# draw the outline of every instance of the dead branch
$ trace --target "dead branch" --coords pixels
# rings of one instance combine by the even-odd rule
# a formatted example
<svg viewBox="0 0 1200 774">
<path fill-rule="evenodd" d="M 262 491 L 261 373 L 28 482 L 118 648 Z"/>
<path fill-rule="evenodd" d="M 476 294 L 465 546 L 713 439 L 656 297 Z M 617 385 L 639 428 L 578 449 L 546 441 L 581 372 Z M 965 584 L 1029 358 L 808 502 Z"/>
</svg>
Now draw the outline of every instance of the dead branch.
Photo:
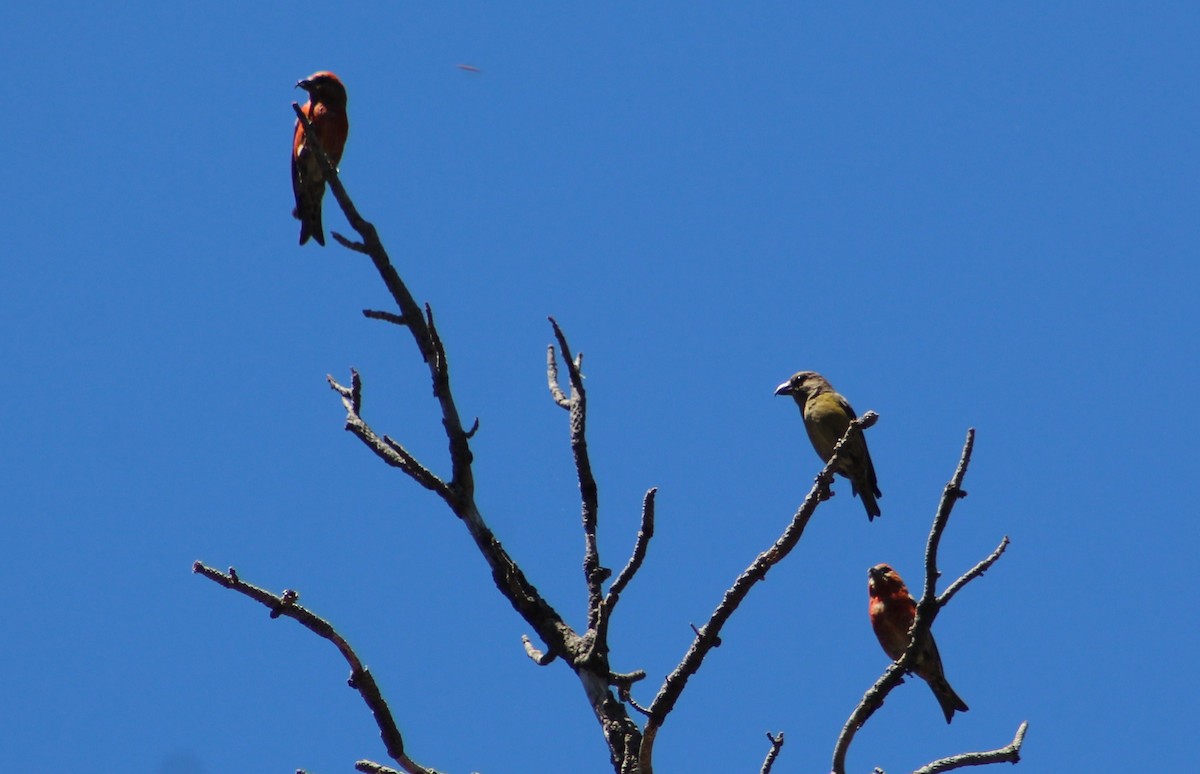
<svg viewBox="0 0 1200 774">
<path fill-rule="evenodd" d="M 784 743 L 784 733 L 780 732 L 777 736 L 773 736 L 769 731 L 765 734 L 771 743 L 771 747 L 766 757 L 760 770 L 760 774 L 769 774 L 780 751 Z"/>
<path fill-rule="evenodd" d="M 937 550 L 955 503 L 967 495 L 961 486 L 969 465 L 976 432 L 972 427 L 968 432 L 959 462 L 951 479 L 944 488 L 931 528 L 925 554 L 925 576 L 922 596 L 917 605 L 916 615 L 911 629 L 909 644 L 901 658 L 889 666 L 882 675 L 865 694 L 848 719 L 835 744 L 832 769 L 833 774 L 845 774 L 845 760 L 851 743 L 857 732 L 883 703 L 887 695 L 903 681 L 903 677 L 915 660 L 919 644 L 928 636 L 933 620 L 953 595 L 970 581 L 979 576 L 1002 555 L 1009 542 L 1006 536 L 992 554 L 955 581 L 940 599 L 936 594 L 936 581 L 939 576 L 937 565 Z"/>
<path fill-rule="evenodd" d="M 581 496 L 581 513 L 585 544 L 583 567 L 588 600 L 587 629 L 597 630 L 601 621 L 602 584 L 610 572 L 601 566 L 597 543 L 598 489 L 591 466 L 586 437 L 587 405 L 582 373 L 580 369 L 581 360 L 573 359 L 565 336 L 554 318 L 550 316 L 549 321 L 567 367 L 571 393 L 567 403 L 569 414 L 570 445 L 577 471 Z M 548 380 L 556 403 L 561 404 L 555 391 L 557 387 L 557 372 L 548 370 Z"/>
<path fill-rule="evenodd" d="M 935 761 L 915 771 L 914 774 L 935 774 L 969 766 L 987 765 L 993 763 L 1010 763 L 1017 764 L 1020 760 L 1020 752 L 1028 726 L 1028 721 L 1023 721 L 1018 728 L 1013 740 L 1010 744 L 992 751 L 964 753 Z"/>
<path fill-rule="evenodd" d="M 618 601 L 621 594 L 641 566 L 648 548 L 648 544 L 654 533 L 655 503 L 657 488 L 652 488 L 644 495 L 641 523 L 632 554 L 627 564 L 620 572 L 610 588 L 604 600 L 602 622 L 610 616 Z"/>
<path fill-rule="evenodd" d="M 622 771 L 624 762 L 635 761 L 642 734 L 610 689 L 607 644 L 598 644 L 594 627 L 602 599 L 599 588 L 605 577 L 599 566 L 598 554 L 585 558 L 589 588 L 589 630 L 580 636 L 544 598 L 488 527 L 475 501 L 470 440 L 479 423 L 465 430 L 452 392 L 448 358 L 430 305 L 419 306 L 395 269 L 373 226 L 359 215 L 299 106 L 293 105 L 333 194 L 362 241 L 355 244 L 335 233 L 333 237 L 350 249 L 368 255 L 396 304 L 405 329 L 409 331 L 429 370 L 433 395 L 438 402 L 449 447 L 451 475 L 448 483 L 434 474 L 401 445 L 387 436 L 379 437 L 361 417 L 361 383 L 348 390 L 332 381 L 348 410 L 346 429 L 354 433 L 371 451 L 441 497 L 467 529 L 492 572 L 494 584 L 547 647 L 543 653 L 526 638 L 526 650 L 537 663 L 547 663 L 561 655 L 580 680 L 605 735 L 615 770 Z M 575 447 L 585 506 L 584 522 L 594 532 L 596 501 L 585 445 Z M 578 437 L 582 442 L 583 418 L 582 356 L 566 356 L 571 373 L 573 438 L 578 421 Z M 566 352 L 566 343 L 556 325 L 557 335 Z"/>
<path fill-rule="evenodd" d="M 390 757 L 408 774 L 439 774 L 434 770 L 420 765 L 411 760 L 405 752 L 403 739 L 395 720 L 373 677 L 345 638 L 327 621 L 297 603 L 298 593 L 288 590 L 278 597 L 265 589 L 243 582 L 232 567 L 227 574 L 196 561 L 193 566 L 193 571 L 227 588 L 238 592 L 262 604 L 271 611 L 271 618 L 287 617 L 295 620 L 318 636 L 331 642 L 343 656 L 352 671 L 347 684 L 359 693 L 375 718 L 381 737 Z"/>
</svg>

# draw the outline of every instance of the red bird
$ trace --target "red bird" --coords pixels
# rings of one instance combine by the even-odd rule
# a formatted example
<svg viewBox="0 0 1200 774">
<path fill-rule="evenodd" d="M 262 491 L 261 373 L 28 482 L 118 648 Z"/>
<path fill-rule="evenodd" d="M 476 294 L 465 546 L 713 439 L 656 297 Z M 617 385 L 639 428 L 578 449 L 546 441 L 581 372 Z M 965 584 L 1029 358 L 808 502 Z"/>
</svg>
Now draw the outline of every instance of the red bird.
<svg viewBox="0 0 1200 774">
<path fill-rule="evenodd" d="M 899 575 L 888 564 L 878 564 L 868 571 L 869 615 L 873 629 L 885 653 L 894 661 L 899 660 L 910 643 L 909 633 L 916 614 L 916 603 Z M 918 647 L 912 671 L 928 683 L 943 711 L 946 721 L 950 723 L 955 711 L 967 711 L 968 707 L 954 691 L 944 677 L 942 663 L 932 634 L 928 634 L 926 640 Z"/>
<path fill-rule="evenodd" d="M 346 111 L 347 99 L 346 89 L 336 75 L 327 71 L 320 71 L 297 83 L 296 87 L 308 92 L 310 99 L 302 108 L 315 130 L 321 145 L 334 167 L 340 163 L 348 133 L 349 125 Z M 294 135 L 291 169 L 296 205 L 292 216 L 301 221 L 299 244 L 304 245 L 311 236 L 319 245 L 325 245 L 322 223 L 322 201 L 325 191 L 325 181 L 315 155 L 307 142 L 302 124 L 297 120 Z"/>
</svg>

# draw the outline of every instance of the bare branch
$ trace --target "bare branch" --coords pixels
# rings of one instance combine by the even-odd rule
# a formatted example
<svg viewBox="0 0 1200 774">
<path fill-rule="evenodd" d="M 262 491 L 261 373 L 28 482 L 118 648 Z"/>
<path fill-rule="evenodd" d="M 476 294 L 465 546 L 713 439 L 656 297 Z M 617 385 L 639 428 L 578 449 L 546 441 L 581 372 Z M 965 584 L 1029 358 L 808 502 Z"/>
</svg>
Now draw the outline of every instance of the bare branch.
<svg viewBox="0 0 1200 774">
<path fill-rule="evenodd" d="M 364 243 L 352 241 L 336 231 L 331 231 L 332 237 L 340 244 L 344 247 L 355 252 L 366 254 L 369 253 Z"/>
<path fill-rule="evenodd" d="M 586 437 L 587 403 L 582 374 L 579 369 L 580 360 L 573 358 L 564 334 L 553 317 L 549 317 L 563 359 L 566 363 L 572 391 L 568 404 L 569 412 L 570 444 L 576 466 L 581 495 L 581 512 L 585 543 L 585 551 L 583 567 L 588 596 L 588 629 L 599 629 L 601 620 L 602 596 L 602 582 L 609 576 L 609 571 L 601 567 L 596 536 L 598 511 L 598 488 L 591 468 Z"/>
<path fill-rule="evenodd" d="M 653 746 L 657 731 L 673 708 L 690 677 L 698 671 L 707 653 L 720 644 L 719 632 L 756 583 L 764 579 L 769 569 L 786 557 L 799 541 L 807 524 L 820 502 L 825 499 L 843 449 L 853 432 L 871 427 L 878 419 L 878 414 L 869 410 L 862 417 L 852 420 L 821 472 L 816 476 L 813 486 L 781 535 L 772 546 L 758 556 L 725 593 L 722 600 L 705 625 L 696 631 L 696 637 L 680 663 L 666 678 L 650 707 L 650 716 L 644 730 L 640 758 L 643 774 L 652 774 Z"/>
<path fill-rule="evenodd" d="M 328 373 L 326 378 L 332 389 L 340 394 L 344 406 L 349 414 L 359 416 L 361 409 L 361 379 L 356 369 L 351 369 L 352 381 L 351 387 L 347 388 L 340 384 Z"/>
<path fill-rule="evenodd" d="M 919 605 L 925 607 L 924 614 L 929 617 L 927 625 L 932 625 L 933 619 L 937 615 L 935 586 L 940 574 L 937 568 L 937 554 L 941 536 L 946 527 L 955 503 L 960 499 L 965 498 L 967 493 L 961 488 L 972 454 L 975 436 L 975 428 L 969 428 L 960 459 L 952 478 L 945 486 L 928 538 L 925 556 L 925 576 L 922 596 Z M 919 608 L 917 621 L 920 622 L 922 612 Z"/>
<path fill-rule="evenodd" d="M 409 452 L 401 445 L 387 436 L 379 437 L 358 413 L 361 408 L 361 379 L 356 371 L 352 371 L 352 388 L 347 388 L 341 385 L 331 376 L 326 377 L 332 389 L 342 395 L 344 406 L 348 409 L 344 428 L 353 433 L 378 456 L 391 466 L 399 468 L 424 487 L 438 494 L 444 499 L 451 499 L 453 495 L 448 485 L 425 467 Z"/>
<path fill-rule="evenodd" d="M 569 410 L 571 405 L 570 401 L 561 388 L 558 381 L 557 358 L 555 352 L 554 345 L 552 344 L 547 347 L 547 374 L 548 386 L 552 397 L 555 403 L 564 409 Z"/>
<path fill-rule="evenodd" d="M 845 759 L 852 741 L 856 733 L 883 703 L 884 699 L 896 685 L 902 682 L 905 670 L 898 661 L 889 665 L 881 677 L 871 686 L 857 705 L 841 731 L 835 745 L 832 770 L 833 774 L 845 774 Z M 911 643 L 905 655 L 914 650 Z"/>
<path fill-rule="evenodd" d="M 435 397 L 439 396 L 442 390 L 448 388 L 449 376 L 445 349 L 435 325 L 434 317 L 431 305 L 427 302 L 424 306 L 424 312 L 431 343 L 436 359 L 430 364 L 433 375 L 433 389 Z"/>
<path fill-rule="evenodd" d="M 384 745 L 390 757 L 402 766 L 403 770 L 411 774 L 438 774 L 433 770 L 412 762 L 405 753 L 402 735 L 373 677 L 346 640 L 329 622 L 296 603 L 299 595 L 292 591 L 285 591 L 282 596 L 277 596 L 266 590 L 240 580 L 233 569 L 227 574 L 196 561 L 193 566 L 193 571 L 227 588 L 239 592 L 270 609 L 272 618 L 283 616 L 291 618 L 335 646 L 352 669 L 348 684 L 359 693 L 375 718 Z"/>
<path fill-rule="evenodd" d="M 970 581 L 984 574 L 1002 555 L 1010 543 L 1008 536 L 1004 536 L 997 548 L 986 558 L 972 568 L 947 588 L 945 592 L 937 598 L 937 605 L 938 609 L 943 607 Z"/>
<path fill-rule="evenodd" d="M 645 679 L 647 676 L 646 670 L 637 670 L 627 673 L 610 672 L 609 677 L 610 684 L 618 686 L 627 686 Z"/>
<path fill-rule="evenodd" d="M 400 772 L 369 760 L 361 760 L 355 763 L 355 769 L 366 774 L 400 774 Z"/>
<path fill-rule="evenodd" d="M 914 774 L 938 774 L 963 767 L 985 765 L 995 763 L 1010 763 L 1015 764 L 1020 761 L 1020 752 L 1028 726 L 1028 721 L 1023 721 L 1018 728 L 1013 740 L 1009 745 L 992 751 L 965 753 L 937 760 L 915 771 Z"/>
<path fill-rule="evenodd" d="M 547 320 L 551 323 L 555 336 L 563 357 L 568 366 L 569 381 L 575 394 L 583 393 L 582 375 L 581 371 L 582 363 L 582 352 L 576 358 L 572 358 L 565 336 L 554 318 L 549 316 Z"/>
<path fill-rule="evenodd" d="M 404 462 L 403 469 L 407 473 L 423 486 L 435 492 L 449 496 L 448 486 L 434 474 L 419 463 L 414 456 L 401 445 L 386 435 L 381 440 Z M 368 428 L 363 422 L 363 428 L 369 432 Z"/>
<path fill-rule="evenodd" d="M 389 312 L 377 310 L 364 309 L 362 312 L 363 316 L 370 319 L 375 319 L 384 321 L 401 326 L 406 325 L 405 319 L 400 315 Z"/>
<path fill-rule="evenodd" d="M 771 743 L 771 747 L 764 761 L 760 774 L 769 774 L 780 751 L 784 743 L 784 733 L 780 732 L 777 736 L 773 736 L 769 731 L 765 734 Z"/>
<path fill-rule="evenodd" d="M 632 554 L 626 566 L 620 571 L 605 597 L 603 608 L 605 618 L 610 617 L 619 599 L 620 595 L 639 569 L 645 557 L 649 542 L 654 533 L 655 506 L 657 487 L 648 490 L 644 496 L 641 523 Z"/>
<path fill-rule="evenodd" d="M 632 698 L 631 687 L 629 684 L 618 685 L 618 695 L 621 700 L 643 715 L 649 717 L 650 713 L 649 709 L 645 708 Z"/>
<path fill-rule="evenodd" d="M 538 666 L 544 666 L 555 660 L 556 654 L 552 651 L 548 653 L 544 653 L 535 647 L 528 635 L 522 635 L 522 639 L 526 653 Z"/>
</svg>

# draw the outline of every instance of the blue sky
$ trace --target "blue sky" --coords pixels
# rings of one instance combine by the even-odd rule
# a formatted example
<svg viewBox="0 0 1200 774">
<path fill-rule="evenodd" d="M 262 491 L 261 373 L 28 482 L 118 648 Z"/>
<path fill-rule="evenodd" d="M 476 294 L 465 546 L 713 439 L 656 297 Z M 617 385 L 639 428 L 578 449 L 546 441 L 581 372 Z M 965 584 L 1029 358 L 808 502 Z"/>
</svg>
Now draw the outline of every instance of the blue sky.
<svg viewBox="0 0 1200 774">
<path fill-rule="evenodd" d="M 342 428 L 343 408 L 323 378 L 362 371 L 366 419 L 445 472 L 445 444 L 424 370 L 407 334 L 358 314 L 388 301 L 368 262 L 335 246 L 297 248 L 287 167 L 297 78 L 330 68 L 349 86 L 351 133 L 341 173 L 361 211 L 376 224 L 413 293 L 437 312 L 462 413 L 482 420 L 475 446 L 479 504 L 500 538 L 548 599 L 578 627 L 584 610 L 577 486 L 567 446 L 566 416 L 547 397 L 543 362 L 553 314 L 585 359 L 605 565 L 625 563 L 645 489 L 659 486 L 658 531 L 644 568 L 624 596 L 612 630 L 613 667 L 650 673 L 635 695 L 647 702 L 736 575 L 780 533 L 819 468 L 793 404 L 770 393 L 796 369 L 820 370 L 860 410 L 882 415 L 868 436 L 883 492 L 883 518 L 869 524 L 844 482 L 818 512 L 796 552 L 751 595 L 664 727 L 656 748 L 659 771 L 757 771 L 771 730 L 788 734 L 775 772 L 822 771 L 849 711 L 888 663 L 866 622 L 866 568 L 885 560 L 919 586 L 924 536 L 969 426 L 979 432 L 974 463 L 941 551 L 941 568 L 954 578 L 1010 536 L 1009 554 L 942 612 L 935 629 L 948 677 L 972 709 L 947 728 L 928 689 L 909 680 L 856 738 L 851 770 L 902 772 L 947 754 L 1007 744 L 1022 719 L 1031 724 L 1019 772 L 1183 770 L 1194 764 L 1194 585 L 1196 392 L 1199 12 L 1192 4 L 1014 3 L 921 6 L 667 3 L 631 10 L 535 3 L 504 11 L 490 4 L 268 4 L 242 9 L 134 3 L 100 9 L 54 4 L 9 9 L 0 37 L 8 62 L 0 355 L 6 368 L 0 556 L 0 769 L 170 773 L 349 771 L 357 758 L 385 759 L 374 725 L 329 644 L 190 573 L 197 558 L 277 591 L 289 587 L 351 639 L 382 684 L 415 759 L 449 772 L 606 771 L 604 744 L 577 682 L 561 662 L 539 670 L 520 650 L 527 627 L 495 590 L 465 531 L 432 495 L 383 465 Z M 348 230 L 327 201 L 326 229 Z"/>
</svg>

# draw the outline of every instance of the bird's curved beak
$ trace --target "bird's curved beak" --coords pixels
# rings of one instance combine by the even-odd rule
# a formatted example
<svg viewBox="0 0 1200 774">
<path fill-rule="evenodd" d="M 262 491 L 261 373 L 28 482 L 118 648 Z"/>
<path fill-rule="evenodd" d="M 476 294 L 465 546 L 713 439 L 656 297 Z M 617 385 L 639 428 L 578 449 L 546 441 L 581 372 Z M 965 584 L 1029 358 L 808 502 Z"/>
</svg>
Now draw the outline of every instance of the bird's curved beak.
<svg viewBox="0 0 1200 774">
<path fill-rule="evenodd" d="M 307 91 L 311 85 L 311 81 L 306 79 L 302 79 L 295 84 L 295 88 L 301 88 Z"/>
<path fill-rule="evenodd" d="M 792 395 L 793 391 L 789 382 L 784 382 L 775 389 L 774 395 L 778 396 L 787 395 Z"/>
</svg>

